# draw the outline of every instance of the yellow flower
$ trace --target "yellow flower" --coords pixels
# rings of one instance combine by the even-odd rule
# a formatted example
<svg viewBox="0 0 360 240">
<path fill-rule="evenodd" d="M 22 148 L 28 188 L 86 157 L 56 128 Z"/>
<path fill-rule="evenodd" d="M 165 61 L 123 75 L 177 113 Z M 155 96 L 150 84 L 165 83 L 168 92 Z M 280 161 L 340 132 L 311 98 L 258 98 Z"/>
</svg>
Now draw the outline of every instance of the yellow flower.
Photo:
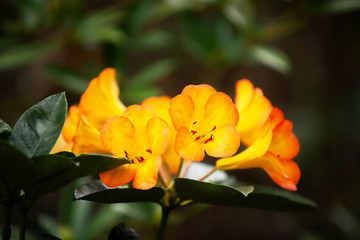
<svg viewBox="0 0 360 240">
<path fill-rule="evenodd" d="M 169 126 L 168 137 L 168 144 L 167 148 L 165 152 L 162 156 L 164 162 L 169 169 L 170 173 L 175 174 L 177 173 L 181 162 L 181 158 L 175 151 L 175 141 L 176 131 L 171 121 L 169 114 L 169 109 L 171 98 L 167 96 L 162 96 L 160 97 L 150 97 L 146 99 L 142 102 L 142 105 L 147 105 L 152 107 L 155 111 L 157 116 L 161 117 L 163 119 L 167 122 Z"/>
<path fill-rule="evenodd" d="M 300 177 L 300 171 L 296 163 L 291 160 L 299 153 L 299 143 L 296 137 L 292 132 L 292 123 L 284 118 L 283 114 L 278 108 L 273 108 L 269 100 L 265 97 L 260 89 L 254 88 L 250 81 L 246 80 L 237 81 L 236 88 L 236 99 L 235 103 L 239 113 L 239 121 L 237 128 L 241 136 L 241 141 L 249 148 L 236 155 L 228 158 L 220 159 L 216 162 L 216 168 L 223 170 L 237 169 L 260 168 L 264 169 L 275 182 L 286 189 L 295 191 Z"/>
<path fill-rule="evenodd" d="M 101 138 L 104 148 L 116 157 L 124 157 L 130 160 L 132 164 L 126 164 L 109 171 L 100 173 L 100 177 L 103 183 L 109 187 L 116 187 L 127 183 L 133 180 L 133 186 L 138 189 L 149 189 L 156 185 L 159 171 L 162 161 L 161 155 L 165 152 L 167 146 L 168 134 L 168 124 L 162 119 L 156 116 L 153 109 L 147 106 L 132 105 L 126 109 L 123 115 L 111 118 L 106 122 L 101 131 Z"/>
<path fill-rule="evenodd" d="M 235 128 L 239 118 L 237 110 L 230 97 L 223 93 L 217 91 L 212 87 L 203 83 L 202 85 L 189 85 L 183 89 L 182 93 L 174 98 L 170 103 L 169 113 L 173 124 L 177 132 L 175 142 L 175 150 L 180 156 L 186 160 L 196 161 L 200 161 L 205 157 L 204 150 L 211 156 L 216 157 L 227 157 L 236 153 L 240 143 L 240 138 L 238 133 Z"/>
</svg>

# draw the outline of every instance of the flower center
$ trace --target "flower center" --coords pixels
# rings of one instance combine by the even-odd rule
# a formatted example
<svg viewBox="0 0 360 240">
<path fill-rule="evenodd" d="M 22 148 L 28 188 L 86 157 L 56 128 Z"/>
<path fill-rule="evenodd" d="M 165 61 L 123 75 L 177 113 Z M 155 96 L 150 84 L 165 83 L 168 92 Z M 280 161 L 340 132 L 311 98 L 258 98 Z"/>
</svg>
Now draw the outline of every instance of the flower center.
<svg viewBox="0 0 360 240">
<path fill-rule="evenodd" d="M 206 132 L 199 135 L 197 130 L 194 130 L 194 128 L 197 123 L 196 121 L 194 122 L 193 123 L 192 128 L 190 132 L 193 136 L 195 141 L 205 144 L 213 140 L 214 138 L 213 131 L 217 130 L 216 129 L 216 126 L 213 127 L 212 130 Z"/>
<path fill-rule="evenodd" d="M 125 149 L 124 153 L 125 151 L 125 157 L 131 161 L 131 162 L 135 164 L 136 163 L 141 163 L 145 161 L 145 160 L 151 156 L 152 152 L 152 150 L 150 149 L 146 149 L 145 151 L 149 154 L 145 154 L 148 156 L 143 157 L 145 156 L 139 155 L 133 155 L 129 154 Z"/>
</svg>

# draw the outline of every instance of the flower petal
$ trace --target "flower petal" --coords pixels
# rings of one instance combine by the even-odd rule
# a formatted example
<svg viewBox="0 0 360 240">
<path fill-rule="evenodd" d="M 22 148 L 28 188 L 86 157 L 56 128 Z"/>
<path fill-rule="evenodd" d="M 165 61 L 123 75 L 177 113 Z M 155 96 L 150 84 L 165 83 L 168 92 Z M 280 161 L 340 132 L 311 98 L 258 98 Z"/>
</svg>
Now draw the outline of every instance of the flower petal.
<svg viewBox="0 0 360 240">
<path fill-rule="evenodd" d="M 119 91 L 115 76 L 115 70 L 111 68 L 107 68 L 100 73 L 99 77 L 92 80 L 84 94 L 81 97 L 79 106 L 83 114 L 91 125 L 93 125 L 96 129 L 100 130 L 106 120 L 114 116 L 120 116 L 125 111 L 125 107 L 118 97 Z"/>
<path fill-rule="evenodd" d="M 134 178 L 133 183 L 134 188 L 146 190 L 151 188 L 155 186 L 157 182 L 158 177 L 158 173 L 162 162 L 162 160 L 160 156 L 153 155 L 143 163 L 137 164 L 138 166 L 136 174 Z"/>
<path fill-rule="evenodd" d="M 189 128 L 193 122 L 192 123 L 195 107 L 194 103 L 192 99 L 189 95 L 185 95 L 181 94 L 173 98 L 170 103 L 169 112 L 170 117 L 175 128 L 177 130 L 181 127 L 185 127 Z"/>
<path fill-rule="evenodd" d="M 102 153 L 106 154 L 110 153 L 106 150 L 105 150 L 101 143 L 100 136 L 100 131 L 98 130 L 89 123 L 87 121 L 83 115 L 80 121 L 76 132 L 74 138 L 74 142 L 72 150 L 76 155 L 82 154 L 93 153 Z"/>
<path fill-rule="evenodd" d="M 152 97 L 145 99 L 142 103 L 142 105 L 148 105 L 152 107 L 155 111 L 157 116 L 158 116 L 165 120 L 169 124 L 168 135 L 168 141 L 167 148 L 165 152 L 162 156 L 163 161 L 164 161 L 172 174 L 176 174 L 180 165 L 181 157 L 176 153 L 174 148 L 175 142 L 176 131 L 173 125 L 169 115 L 169 109 L 171 98 L 167 96 L 163 96 L 159 97 Z"/>
<path fill-rule="evenodd" d="M 228 157 L 234 155 L 237 151 L 240 145 L 240 136 L 239 134 L 233 126 L 229 125 L 224 125 L 217 127 L 215 131 L 213 131 L 212 135 L 213 137 L 211 141 L 206 142 L 203 146 L 203 147 L 208 155 L 215 157 Z"/>
<path fill-rule="evenodd" d="M 73 138 L 75 134 L 78 124 L 80 120 L 80 112 L 78 107 L 74 105 L 69 108 L 69 113 L 65 121 L 64 126 L 62 131 L 62 135 L 65 141 L 69 143 L 69 142 L 73 142 Z"/>
<path fill-rule="evenodd" d="M 248 106 L 253 96 L 254 91 L 254 87 L 252 83 L 248 80 L 247 79 L 243 79 L 236 82 L 235 90 L 236 88 L 235 104 L 239 112 L 242 113 Z"/>
<path fill-rule="evenodd" d="M 122 116 L 118 117 L 114 117 L 109 119 L 105 124 L 101 130 L 101 134 L 100 135 L 102 143 L 105 149 L 114 154 L 118 157 L 126 157 L 125 151 L 132 155 L 137 155 L 138 153 L 137 149 L 139 147 L 135 139 L 135 128 L 131 121 L 127 117 Z"/>
<path fill-rule="evenodd" d="M 299 168 L 297 164 L 295 162 L 291 161 L 284 161 L 280 159 L 274 155 L 267 154 L 267 158 L 271 157 L 273 159 L 269 159 L 269 161 L 273 162 L 278 161 L 281 165 L 281 171 L 277 168 L 268 167 L 264 168 L 264 169 L 272 179 L 275 182 L 280 186 L 287 190 L 296 191 L 297 189 L 296 185 L 298 184 L 300 177 L 301 173 Z"/>
<path fill-rule="evenodd" d="M 175 151 L 185 160 L 197 161 L 201 161 L 205 156 L 204 152 L 202 148 L 201 144 L 200 144 L 194 140 L 190 133 L 188 129 L 184 127 L 182 127 L 178 129 L 178 130 L 175 141 Z"/>
<path fill-rule="evenodd" d="M 273 138 L 268 150 L 272 152 L 280 158 L 283 159 L 287 159 L 289 160 L 293 158 L 298 154 L 300 149 L 300 145 L 298 140 L 296 136 L 292 133 L 293 123 L 287 120 L 285 120 L 283 121 L 277 125 L 273 132 Z"/>
<path fill-rule="evenodd" d="M 215 126 L 228 125 L 226 124 L 236 127 L 239 117 L 238 111 L 237 111 L 236 107 L 229 96 L 223 93 L 219 92 L 218 93 L 212 94 L 209 98 L 205 105 L 205 113 L 201 128 L 204 129 L 204 128 L 208 131 L 212 129 Z"/>
<path fill-rule="evenodd" d="M 148 120 L 146 128 L 149 142 L 151 146 L 152 155 L 153 154 L 158 155 L 162 155 L 165 151 L 167 147 L 168 137 L 168 124 L 162 119 L 158 117 L 154 117 Z"/>
<path fill-rule="evenodd" d="M 272 132 L 269 121 L 267 123 L 266 130 L 263 135 L 256 142 L 240 153 L 232 157 L 217 160 L 216 164 L 216 168 L 223 170 L 238 169 L 243 169 L 250 168 L 255 166 L 257 167 L 261 167 L 256 165 L 258 164 L 254 160 L 264 155 L 268 148 L 271 142 L 272 136 Z"/>
<path fill-rule="evenodd" d="M 241 111 L 239 111 L 239 120 L 237 125 L 237 129 L 239 132 L 243 132 L 251 130 L 264 124 L 268 118 L 272 110 L 272 105 L 266 97 L 265 98 L 261 89 L 255 88 L 253 96 L 247 107 L 245 108 Z"/>
<path fill-rule="evenodd" d="M 134 179 L 138 166 L 138 164 L 125 164 L 123 165 L 118 167 L 114 169 L 104 172 L 100 173 L 99 176 L 102 182 L 108 187 L 112 188 L 120 186 L 128 183 L 132 180 Z"/>
</svg>

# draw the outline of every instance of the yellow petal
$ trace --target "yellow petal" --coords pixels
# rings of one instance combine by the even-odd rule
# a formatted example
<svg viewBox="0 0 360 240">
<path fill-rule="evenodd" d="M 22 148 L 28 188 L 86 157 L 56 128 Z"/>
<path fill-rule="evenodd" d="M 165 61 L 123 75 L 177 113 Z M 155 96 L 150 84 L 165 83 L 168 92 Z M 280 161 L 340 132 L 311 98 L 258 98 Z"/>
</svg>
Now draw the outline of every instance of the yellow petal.
<svg viewBox="0 0 360 240">
<path fill-rule="evenodd" d="M 101 140 L 103 145 L 105 149 L 119 157 L 126 157 L 125 151 L 133 156 L 138 155 L 138 150 L 139 146 L 135 138 L 135 128 L 131 121 L 127 117 L 121 116 L 119 117 L 115 117 L 111 118 L 106 122 L 101 130 Z"/>
<path fill-rule="evenodd" d="M 152 107 L 155 111 L 157 116 L 161 117 L 163 119 L 169 124 L 171 124 L 171 120 L 169 114 L 169 110 L 171 98 L 168 96 L 162 96 L 158 97 L 150 97 L 144 100 L 141 104 L 142 105 L 147 105 Z"/>
<path fill-rule="evenodd" d="M 193 123 L 193 116 L 195 108 L 195 107 L 194 103 L 192 99 L 189 95 L 185 95 L 181 94 L 173 98 L 170 103 L 169 112 L 173 125 L 177 131 L 180 127 L 185 127 L 190 128 Z"/>
<path fill-rule="evenodd" d="M 137 169 L 138 165 L 136 164 L 125 164 L 116 168 L 99 174 L 101 181 L 107 186 L 111 188 L 117 187 L 128 183 L 132 180 L 134 179 Z"/>
<path fill-rule="evenodd" d="M 103 148 L 100 138 L 100 134 L 99 130 L 98 130 L 89 123 L 87 121 L 83 115 L 80 121 L 76 132 L 74 138 L 74 142 L 72 151 L 77 155 L 81 154 L 92 153 L 101 153 L 108 154 L 109 152 Z"/>
<path fill-rule="evenodd" d="M 253 167 L 257 164 L 252 161 L 258 158 L 265 154 L 271 142 L 272 136 L 272 132 L 269 121 L 267 124 L 267 129 L 264 133 L 264 135 L 259 138 L 256 142 L 240 153 L 232 157 L 217 160 L 216 165 L 218 169 L 226 170 L 233 169 L 244 169 Z"/>
<path fill-rule="evenodd" d="M 87 121 L 97 129 L 100 130 L 106 120 L 114 116 L 120 116 L 125 111 L 125 107 L 122 103 L 118 98 L 119 92 L 118 86 L 115 77 L 115 70 L 111 68 L 107 68 L 100 73 L 99 77 L 92 80 L 84 94 L 81 97 L 79 106 L 83 115 L 86 117 Z"/>
<path fill-rule="evenodd" d="M 162 156 L 163 161 L 164 161 L 169 169 L 170 173 L 176 174 L 180 165 L 181 158 L 176 152 L 174 147 L 175 143 L 176 130 L 172 124 L 169 114 L 169 110 L 171 98 L 167 96 L 162 96 L 160 97 L 152 97 L 145 99 L 142 103 L 142 105 L 148 105 L 152 107 L 155 111 L 157 116 L 158 116 L 165 120 L 169 124 L 168 135 L 168 141 L 167 148 L 165 152 Z"/>
<path fill-rule="evenodd" d="M 193 139 L 187 128 L 182 127 L 178 129 L 178 130 L 175 141 L 175 150 L 182 158 L 186 160 L 197 161 L 202 161 L 205 156 L 204 152 L 201 145 Z"/>
<path fill-rule="evenodd" d="M 254 91 L 254 87 L 252 83 L 248 80 L 247 79 L 243 79 L 236 82 L 236 89 L 235 104 L 239 112 L 242 113 L 248 106 L 253 96 Z"/>
<path fill-rule="evenodd" d="M 72 151 L 73 142 L 67 143 L 62 136 L 63 135 L 60 135 L 55 144 L 53 148 L 50 153 L 51 154 L 58 153 L 56 152 L 68 151 Z"/>
<path fill-rule="evenodd" d="M 219 158 L 222 157 L 228 157 L 234 155 L 237 151 L 240 145 L 240 136 L 239 134 L 233 126 L 229 125 L 224 125 L 216 128 L 216 130 L 212 132 L 212 137 L 204 143 L 203 147 L 208 155 Z"/>
<path fill-rule="evenodd" d="M 237 129 L 241 134 L 241 132 L 245 132 L 251 130 L 264 124 L 268 118 L 272 110 L 272 106 L 269 100 L 265 97 L 264 96 L 261 89 L 255 89 L 253 96 L 247 107 L 245 108 L 241 111 L 239 111 L 239 120 L 237 125 Z"/>
<path fill-rule="evenodd" d="M 200 84 L 202 85 L 189 85 L 184 88 L 181 95 L 189 95 L 191 98 L 194 104 L 193 120 L 194 119 L 200 120 L 203 117 L 205 105 L 209 98 L 212 94 L 216 93 L 215 89 L 209 85 L 205 84 Z M 183 105 L 183 108 L 188 107 L 188 105 Z M 187 127 L 191 127 L 188 125 L 183 125 L 183 126 Z"/>
<path fill-rule="evenodd" d="M 62 131 L 62 135 L 65 141 L 69 143 L 69 142 L 73 142 L 73 138 L 75 134 L 78 124 L 80 120 L 80 112 L 78 107 L 76 106 L 71 106 L 69 109 L 69 113 L 64 124 L 64 126 Z"/>
<path fill-rule="evenodd" d="M 151 148 L 152 154 L 157 155 L 162 155 L 165 151 L 167 147 L 168 137 L 168 124 L 162 119 L 158 117 L 153 117 L 147 122 L 147 126 L 146 128 L 149 142 L 151 146 Z"/>
<path fill-rule="evenodd" d="M 209 98 L 205 105 L 204 113 L 205 113 L 204 117 L 201 122 L 201 125 L 198 131 L 203 132 L 210 131 L 216 126 L 226 125 L 230 125 L 235 127 L 239 119 L 239 115 L 235 105 L 233 103 L 231 98 L 227 95 L 223 93 L 219 92 L 218 93 L 212 94 Z"/>
<path fill-rule="evenodd" d="M 146 190 L 151 188 L 155 186 L 157 182 L 159 169 L 160 169 L 161 163 L 162 161 L 160 156 L 152 155 L 151 157 L 144 162 L 136 165 L 138 165 L 138 166 L 136 174 L 134 178 L 133 183 L 134 188 Z"/>
</svg>

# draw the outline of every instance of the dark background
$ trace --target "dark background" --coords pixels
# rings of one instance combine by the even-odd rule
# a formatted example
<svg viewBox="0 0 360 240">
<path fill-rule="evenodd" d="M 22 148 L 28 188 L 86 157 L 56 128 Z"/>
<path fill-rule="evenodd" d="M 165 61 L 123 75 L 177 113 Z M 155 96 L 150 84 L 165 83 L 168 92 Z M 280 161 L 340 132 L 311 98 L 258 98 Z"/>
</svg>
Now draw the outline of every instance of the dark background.
<svg viewBox="0 0 360 240">
<path fill-rule="evenodd" d="M 163 94 L 175 96 L 188 84 L 207 83 L 233 97 L 235 82 L 242 78 L 249 78 L 256 87 L 260 87 L 273 104 L 283 110 L 287 119 L 294 123 L 294 132 L 300 141 L 301 151 L 295 159 L 302 171 L 298 193 L 314 200 L 319 206 L 318 212 L 272 212 L 224 207 L 213 207 L 189 216 L 183 222 L 175 221 L 191 209 L 177 209 L 165 239 L 357 239 L 360 235 L 359 151 L 360 89 L 360 5 L 358 1 L 193 1 L 180 7 L 172 1 L 109 1 L 102 3 L 95 1 L 51 1 L 32 0 L 28 1 L 4 1 L 0 11 L 0 117 L 12 126 L 25 110 L 48 95 L 65 90 L 69 104 L 76 104 L 89 81 L 106 67 L 115 67 L 118 71 L 121 93 L 120 98 L 127 104 L 138 103 L 147 96 Z M 111 227 L 122 221 L 139 232 L 141 239 L 151 239 L 153 227 L 150 219 L 156 219 L 156 211 L 152 205 L 146 205 L 147 216 L 142 216 L 136 210 L 139 205 L 128 204 L 125 211 L 106 206 L 109 223 L 99 224 L 99 231 L 90 238 L 83 237 L 88 226 L 84 221 L 91 222 L 104 207 L 90 203 L 76 203 L 68 207 L 66 197 L 71 197 L 72 185 L 64 189 L 41 198 L 30 213 L 30 233 L 35 236 L 48 232 L 64 239 L 101 239 L 105 239 Z M 239 180 L 277 187 L 261 169 L 231 171 Z M 225 10 L 233 7 L 247 21 L 243 24 L 230 16 Z M 259 53 L 258 47 L 266 50 Z"/>
</svg>

